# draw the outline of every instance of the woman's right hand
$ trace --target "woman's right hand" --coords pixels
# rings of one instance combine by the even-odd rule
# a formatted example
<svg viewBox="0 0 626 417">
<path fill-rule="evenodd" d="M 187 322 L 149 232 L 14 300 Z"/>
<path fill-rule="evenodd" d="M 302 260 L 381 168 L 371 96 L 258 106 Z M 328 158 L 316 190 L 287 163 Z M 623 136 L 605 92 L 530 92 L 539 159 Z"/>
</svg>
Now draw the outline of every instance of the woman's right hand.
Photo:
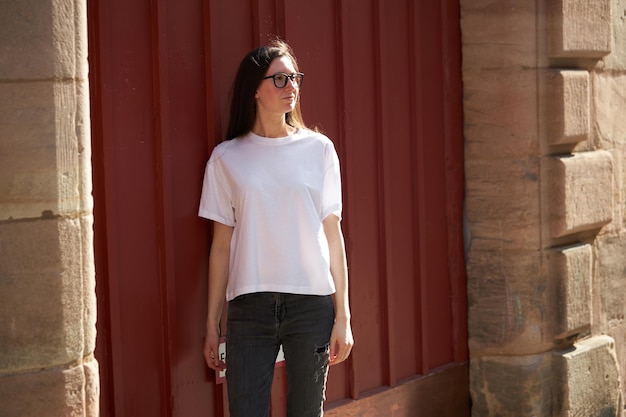
<svg viewBox="0 0 626 417">
<path fill-rule="evenodd" d="M 212 331 L 207 331 L 204 347 L 204 357 L 208 367 L 216 371 L 221 371 L 227 368 L 225 362 L 220 359 L 219 351 L 219 347 L 220 341 L 219 331 L 214 330 Z"/>
<path fill-rule="evenodd" d="M 220 325 L 223 305 L 225 297 L 228 278 L 230 251 L 230 244 L 232 237 L 233 227 L 227 226 L 218 222 L 213 222 L 213 235 L 209 259 L 208 278 L 208 305 L 206 327 L 207 330 L 203 353 L 206 362 L 209 368 L 220 372 L 226 368 L 225 362 L 220 359 L 219 355 L 220 333 Z"/>
</svg>

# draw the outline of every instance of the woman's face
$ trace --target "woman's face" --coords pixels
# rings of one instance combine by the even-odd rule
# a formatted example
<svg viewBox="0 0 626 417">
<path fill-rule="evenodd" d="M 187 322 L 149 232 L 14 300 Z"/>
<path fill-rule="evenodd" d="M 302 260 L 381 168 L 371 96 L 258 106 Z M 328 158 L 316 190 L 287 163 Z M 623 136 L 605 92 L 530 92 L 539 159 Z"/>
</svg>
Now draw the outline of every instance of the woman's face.
<svg viewBox="0 0 626 417">
<path fill-rule="evenodd" d="M 294 110 L 297 100 L 299 92 L 299 86 L 289 78 L 284 88 L 276 88 L 272 78 L 268 78 L 261 81 L 258 87 L 255 95 L 257 106 L 257 114 L 273 114 L 282 116 L 286 113 Z M 292 62 L 289 57 L 283 56 L 274 59 L 270 65 L 265 76 L 271 76 L 278 73 L 292 74 L 296 72 Z"/>
</svg>

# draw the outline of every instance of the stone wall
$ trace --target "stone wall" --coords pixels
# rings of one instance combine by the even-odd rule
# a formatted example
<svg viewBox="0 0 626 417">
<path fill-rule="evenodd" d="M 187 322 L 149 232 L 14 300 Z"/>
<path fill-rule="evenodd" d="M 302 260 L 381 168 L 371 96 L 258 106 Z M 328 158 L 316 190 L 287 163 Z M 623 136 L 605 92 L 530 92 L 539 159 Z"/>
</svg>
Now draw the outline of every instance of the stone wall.
<svg viewBox="0 0 626 417">
<path fill-rule="evenodd" d="M 98 416 L 99 392 L 98 364 L 94 358 L 96 309 L 93 252 L 87 57 L 86 0 L 1 0 L 0 5 L 0 413 L 3 417 L 27 417 Z"/>
<path fill-rule="evenodd" d="M 625 199 L 626 125 L 626 0 L 461 0 L 462 13 L 466 180 L 466 203 L 470 246 L 467 254 L 471 389 L 474 416 L 622 416 L 624 380 L 626 376 L 626 258 Z"/>
</svg>

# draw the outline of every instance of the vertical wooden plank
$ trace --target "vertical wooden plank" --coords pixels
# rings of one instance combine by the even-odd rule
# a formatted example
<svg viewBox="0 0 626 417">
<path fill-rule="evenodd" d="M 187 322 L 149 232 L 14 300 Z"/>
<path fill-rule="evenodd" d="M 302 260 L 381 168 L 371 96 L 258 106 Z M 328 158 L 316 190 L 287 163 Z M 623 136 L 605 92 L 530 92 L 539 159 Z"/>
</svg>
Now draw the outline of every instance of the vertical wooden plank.
<svg viewBox="0 0 626 417">
<path fill-rule="evenodd" d="M 227 128 L 231 89 L 238 66 L 245 53 L 257 45 L 258 33 L 254 33 L 253 16 L 254 11 L 250 2 L 227 2 L 220 0 L 205 0 L 205 21 L 204 25 L 205 37 L 204 53 L 205 57 L 205 65 L 208 70 L 206 81 L 207 89 L 206 94 L 207 112 L 209 116 L 207 122 L 207 143 L 208 147 L 205 160 L 208 160 L 209 155 L 214 147 L 223 140 Z M 226 384 L 215 385 L 216 400 L 214 404 L 215 416 L 225 417 L 229 416 Z M 221 325 L 222 334 L 226 333 L 226 325 L 227 305 L 225 307 Z M 206 315 L 206 299 L 202 301 L 205 308 L 202 316 Z M 208 260 L 208 249 L 203 259 Z M 206 298 L 206 287 L 202 293 Z"/>
<path fill-rule="evenodd" d="M 375 81 L 375 68 L 372 64 L 374 35 L 371 29 L 374 21 L 374 5 L 372 1 L 360 2 L 341 2 L 340 26 L 338 36 L 340 47 L 341 72 L 338 84 L 343 106 L 341 128 L 345 137 L 341 146 L 343 160 L 345 217 L 344 221 L 351 283 L 351 304 L 353 316 L 353 330 L 358 347 L 353 350 L 347 376 L 350 382 L 350 391 L 347 397 L 357 399 L 361 393 L 385 383 L 386 355 L 386 336 L 381 324 L 384 306 L 380 291 L 381 286 L 379 246 L 381 229 L 377 227 L 379 216 L 379 209 L 377 185 L 378 179 L 376 156 L 376 138 L 372 133 L 376 128 L 376 103 L 371 99 Z"/>
<path fill-rule="evenodd" d="M 387 103 L 386 90 L 383 85 L 383 70 L 384 48 L 386 47 L 384 14 L 385 6 L 383 0 L 374 0 L 374 18 L 373 22 L 375 83 L 373 87 L 374 94 L 376 122 L 377 151 L 378 197 L 379 213 L 378 226 L 381 242 L 379 251 L 381 257 L 380 268 L 380 296 L 384 307 L 382 324 L 383 328 L 384 360 L 386 375 L 385 385 L 394 386 L 397 381 L 394 364 L 395 360 L 395 330 L 391 296 L 392 292 L 390 277 L 394 274 L 392 262 L 390 263 L 392 255 L 389 243 L 390 220 L 389 215 L 392 209 L 389 197 L 390 187 L 388 173 L 391 163 L 384 139 L 388 134 L 387 130 L 388 125 L 387 114 L 384 107 Z"/>
<path fill-rule="evenodd" d="M 283 39 L 287 39 L 287 33 L 286 10 L 286 0 L 275 0 L 276 2 L 275 11 L 276 9 L 276 35 Z"/>
<path fill-rule="evenodd" d="M 350 188 L 346 186 L 349 180 L 351 168 L 347 150 L 347 126 L 346 115 L 347 109 L 346 104 L 347 100 L 346 79 L 352 75 L 346 72 L 347 58 L 345 49 L 346 39 L 345 31 L 346 21 L 346 9 L 345 2 L 334 2 L 335 28 L 336 60 L 337 64 L 336 79 L 338 113 L 339 146 L 338 151 L 339 157 L 342 162 L 343 206 L 345 213 L 351 213 L 353 209 L 353 201 Z M 358 398 L 359 392 L 358 375 L 354 360 L 355 355 L 354 351 L 345 364 L 344 381 L 344 394 L 342 398 Z M 348 240 L 346 247 L 348 270 L 352 270 L 352 244 Z M 352 230 L 350 223 L 343 221 L 342 227 L 345 236 L 351 236 Z M 354 291 L 351 278 L 349 278 L 349 298 L 354 301 Z"/>
<path fill-rule="evenodd" d="M 155 189 L 145 184 L 153 184 L 155 150 L 151 139 L 154 132 L 152 125 L 152 64 L 150 7 L 143 3 L 123 4 L 109 2 L 99 3 L 98 12 L 107 17 L 106 26 L 100 26 L 100 51 L 107 59 L 96 61 L 100 67 L 101 84 L 102 122 L 96 125 L 103 130 L 93 137 L 102 141 L 93 148 L 101 151 L 102 164 L 93 176 L 102 178 L 98 205 L 101 209 L 95 227 L 95 234 L 106 236 L 106 259 L 98 257 L 98 285 L 108 286 L 111 342 L 112 385 L 115 414 L 120 416 L 130 413 L 159 416 L 166 413 L 168 393 L 163 359 L 166 354 L 162 345 L 164 334 L 161 326 L 161 290 L 158 279 L 159 273 L 158 267 L 150 261 L 158 250 L 154 243 L 159 239 L 155 233 L 156 215 L 154 209 Z M 103 270 L 108 273 L 106 279 L 100 275 Z M 146 345 L 153 346 L 150 350 L 143 349 Z M 146 207 L 144 202 L 152 203 Z"/>
<path fill-rule="evenodd" d="M 202 417 L 207 414 L 221 416 L 221 396 L 217 396 L 213 374 L 206 366 L 201 352 L 205 330 L 206 308 L 206 269 L 208 258 L 208 222 L 197 217 L 197 212 L 203 172 L 208 154 L 207 143 L 204 139 L 207 130 L 206 115 L 205 78 L 203 50 L 204 26 L 203 14 L 204 2 L 200 0 L 186 0 L 184 8 L 177 0 L 166 0 L 161 11 L 161 36 L 166 38 L 162 43 L 160 67 L 167 66 L 160 71 L 160 98 L 162 113 L 167 113 L 167 123 L 162 123 L 161 143 L 163 206 L 165 244 L 159 262 L 166 262 L 166 305 L 169 322 L 169 339 L 163 342 L 170 351 L 172 416 Z"/>
<path fill-rule="evenodd" d="M 214 83 L 216 76 L 214 72 L 215 63 L 213 45 L 214 37 L 212 22 L 214 18 L 213 14 L 212 1 L 204 0 L 202 18 L 203 37 L 204 73 L 205 95 L 204 100 L 205 106 L 206 122 L 204 138 L 206 143 L 205 160 L 208 160 L 211 151 L 226 128 L 222 126 L 222 119 L 215 107 L 218 102 L 219 86 Z M 212 408 L 216 417 L 228 416 L 227 401 L 227 392 L 224 384 L 215 384 L 213 389 L 207 394 L 212 395 Z M 201 304 L 203 311 L 202 317 L 206 319 L 208 282 L 207 280 L 209 245 L 209 237 L 207 233 L 204 255 L 199 258 L 204 260 L 198 263 L 204 276 L 203 285 L 200 285 L 199 290 L 203 297 Z M 216 378 L 207 366 L 206 371 L 210 378 Z M 205 230 L 209 230 L 209 225 L 205 224 Z M 204 342 L 204 336 L 201 341 Z"/>
<path fill-rule="evenodd" d="M 339 115 L 337 104 L 338 100 L 337 81 L 336 73 L 338 69 L 336 57 L 334 10 L 333 0 L 321 0 L 316 2 L 285 2 L 285 31 L 287 40 L 293 48 L 298 60 L 300 68 L 306 75 L 301 94 L 301 103 L 303 115 L 306 123 L 319 128 L 337 143 L 339 133 L 338 124 Z"/>
<path fill-rule="evenodd" d="M 404 1 L 397 1 L 394 6 L 385 8 L 386 38 L 383 73 L 386 84 L 387 95 L 384 105 L 388 115 L 387 135 L 382 139 L 387 146 L 390 162 L 387 173 L 390 189 L 387 197 L 390 201 L 388 243 L 391 249 L 389 262 L 394 267 L 388 278 L 391 282 L 391 306 L 395 320 L 391 323 L 395 328 L 395 360 L 392 364 L 399 380 L 415 375 L 417 371 L 416 351 L 420 350 L 416 343 L 419 327 L 416 316 L 416 301 L 414 297 L 419 276 L 415 268 L 416 248 L 414 244 L 414 226 L 417 221 L 416 210 L 414 203 L 414 183 L 423 179 L 417 173 L 412 156 L 414 145 L 413 129 L 410 122 L 414 116 L 411 112 L 410 104 L 414 94 L 409 87 L 414 76 L 410 71 L 410 48 L 408 3 Z"/>
<path fill-rule="evenodd" d="M 163 374 L 161 391 L 166 403 L 164 412 L 168 415 L 172 415 L 172 387 L 171 364 L 175 362 L 173 357 L 170 328 L 175 318 L 169 304 L 174 303 L 173 293 L 175 272 L 174 270 L 172 225 L 168 218 L 174 214 L 171 202 L 171 165 L 168 157 L 170 153 L 169 144 L 166 136 L 169 130 L 168 60 L 167 25 L 167 10 L 165 0 L 157 0 L 150 3 L 151 11 L 151 52 L 153 59 L 152 69 L 154 144 L 155 150 L 154 155 L 155 217 L 157 261 L 158 274 L 155 278 L 159 280 L 160 294 L 159 300 L 160 306 L 160 316 L 162 335 L 163 356 L 162 360 Z"/>
<path fill-rule="evenodd" d="M 253 43 L 255 47 L 267 44 L 272 38 L 277 37 L 281 39 L 285 39 L 285 28 L 284 13 L 285 5 L 284 0 L 251 0 L 252 16 L 252 25 Z"/>
<path fill-rule="evenodd" d="M 208 45 L 210 56 L 211 80 L 210 80 L 212 96 L 210 98 L 210 107 L 213 114 L 212 118 L 213 124 L 209 125 L 210 149 L 217 143 L 221 142 L 226 131 L 230 99 L 230 89 L 235 77 L 237 69 L 241 60 L 246 53 L 256 46 L 257 35 L 252 32 L 252 13 L 249 2 L 232 2 L 221 0 L 206 0 L 209 4 L 209 19 L 210 41 Z"/>
<path fill-rule="evenodd" d="M 421 328 L 421 351 L 418 357 L 420 361 L 420 373 L 425 374 L 430 372 L 429 356 L 430 346 L 427 336 L 430 327 L 439 325 L 431 316 L 428 309 L 429 303 L 429 281 L 441 279 L 440 274 L 434 276 L 429 268 L 429 255 L 428 246 L 430 241 L 437 238 L 429 235 L 428 222 L 433 221 L 429 217 L 429 201 L 432 197 L 429 193 L 428 186 L 425 179 L 428 178 L 428 160 L 434 156 L 428 153 L 427 141 L 436 141 L 437 137 L 429 137 L 426 126 L 430 122 L 426 119 L 425 100 L 431 100 L 424 91 L 423 86 L 425 78 L 423 61 L 424 57 L 423 52 L 424 20 L 433 18 L 433 16 L 424 16 L 423 2 L 419 2 L 414 5 L 412 17 L 415 25 L 412 35 L 415 49 L 412 59 L 416 73 L 413 85 L 415 97 L 415 105 L 420 115 L 414 126 L 417 134 L 414 152 L 414 162 L 417 172 L 417 178 L 415 184 L 415 199 L 417 207 L 417 225 L 415 235 L 419 256 L 419 284 L 418 289 L 419 313 Z"/>
<path fill-rule="evenodd" d="M 218 96 L 217 89 L 213 81 L 215 76 L 213 67 L 214 63 L 213 54 L 214 53 L 212 43 L 213 39 L 212 26 L 212 9 L 210 0 L 204 0 L 203 3 L 202 17 L 203 39 L 204 73 L 206 120 L 206 127 L 205 138 L 208 146 L 206 158 L 208 159 L 209 150 L 214 144 L 216 132 L 223 132 L 221 117 L 217 117 L 215 109 L 216 97 Z"/>
<path fill-rule="evenodd" d="M 413 203 L 416 208 L 415 219 L 413 230 L 413 240 L 415 248 L 415 269 L 416 273 L 415 300 L 415 310 L 418 329 L 415 340 L 416 345 L 415 356 L 417 363 L 416 374 L 427 374 L 429 370 L 427 361 L 429 348 L 424 336 L 431 321 L 426 307 L 428 296 L 426 289 L 426 280 L 430 279 L 423 260 L 427 256 L 424 250 L 428 237 L 424 234 L 425 229 L 423 225 L 428 221 L 426 213 L 425 203 L 427 199 L 423 184 L 426 177 L 424 160 L 425 156 L 422 144 L 424 139 L 423 124 L 424 97 L 420 82 L 423 77 L 422 66 L 419 60 L 421 54 L 420 39 L 417 35 L 421 16 L 419 3 L 408 0 L 409 36 L 409 70 L 411 75 L 409 85 L 412 92 L 409 104 L 411 109 L 410 128 L 412 132 L 412 163 L 416 178 L 412 181 L 413 189 Z"/>
<path fill-rule="evenodd" d="M 265 14 L 260 11 L 260 6 L 261 0 L 250 0 L 251 18 L 251 33 L 253 37 L 252 42 L 254 45 L 258 40 L 261 44 L 263 43 L 261 39 L 257 39 L 261 32 L 260 27 L 263 26 L 262 18 L 261 16 Z"/>
<path fill-rule="evenodd" d="M 442 15 L 442 33 L 444 53 L 442 54 L 445 88 L 443 93 L 445 113 L 444 118 L 446 164 L 445 168 L 446 176 L 448 232 L 448 252 L 451 293 L 453 360 L 460 363 L 468 360 L 467 333 L 467 299 L 463 225 L 464 183 L 464 156 L 462 114 L 461 34 L 460 29 L 460 5 L 458 1 L 448 0 L 441 3 Z"/>
<path fill-rule="evenodd" d="M 440 276 L 442 279 L 429 279 L 426 283 L 428 313 L 430 317 L 437 318 L 437 325 L 429 327 L 424 335 L 429 345 L 427 365 L 431 369 L 449 362 L 452 358 L 452 326 L 450 302 L 450 285 L 447 252 L 447 225 L 446 206 L 444 135 L 444 115 L 446 111 L 443 101 L 444 82 L 443 75 L 445 69 L 442 64 L 442 18 L 440 4 L 429 2 L 420 2 L 420 16 L 430 16 L 430 20 L 422 17 L 420 34 L 422 55 L 421 60 L 429 59 L 430 65 L 423 67 L 422 90 L 430 105 L 424 108 L 424 151 L 428 156 L 424 163 L 429 176 L 440 180 L 436 183 L 428 181 L 423 184 L 428 197 L 427 204 L 428 222 L 424 223 L 425 231 L 428 241 L 425 260 L 428 273 L 431 277 Z M 427 35 L 433 33 L 440 34 L 429 39 Z"/>
</svg>

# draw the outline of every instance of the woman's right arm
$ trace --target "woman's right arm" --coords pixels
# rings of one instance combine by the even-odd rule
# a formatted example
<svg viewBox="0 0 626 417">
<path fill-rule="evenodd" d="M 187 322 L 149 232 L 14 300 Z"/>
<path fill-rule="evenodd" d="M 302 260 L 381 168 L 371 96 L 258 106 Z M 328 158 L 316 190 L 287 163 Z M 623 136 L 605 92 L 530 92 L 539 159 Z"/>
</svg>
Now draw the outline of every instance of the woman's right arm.
<svg viewBox="0 0 626 417">
<path fill-rule="evenodd" d="M 220 327 L 220 323 L 221 317 L 228 279 L 230 252 L 230 245 L 233 231 L 233 227 L 227 226 L 218 222 L 213 222 L 213 237 L 210 252 L 208 272 L 208 309 L 206 327 L 206 335 L 204 349 L 204 354 L 205 360 L 210 369 L 221 370 L 225 369 L 225 363 L 219 359 Z"/>
</svg>

